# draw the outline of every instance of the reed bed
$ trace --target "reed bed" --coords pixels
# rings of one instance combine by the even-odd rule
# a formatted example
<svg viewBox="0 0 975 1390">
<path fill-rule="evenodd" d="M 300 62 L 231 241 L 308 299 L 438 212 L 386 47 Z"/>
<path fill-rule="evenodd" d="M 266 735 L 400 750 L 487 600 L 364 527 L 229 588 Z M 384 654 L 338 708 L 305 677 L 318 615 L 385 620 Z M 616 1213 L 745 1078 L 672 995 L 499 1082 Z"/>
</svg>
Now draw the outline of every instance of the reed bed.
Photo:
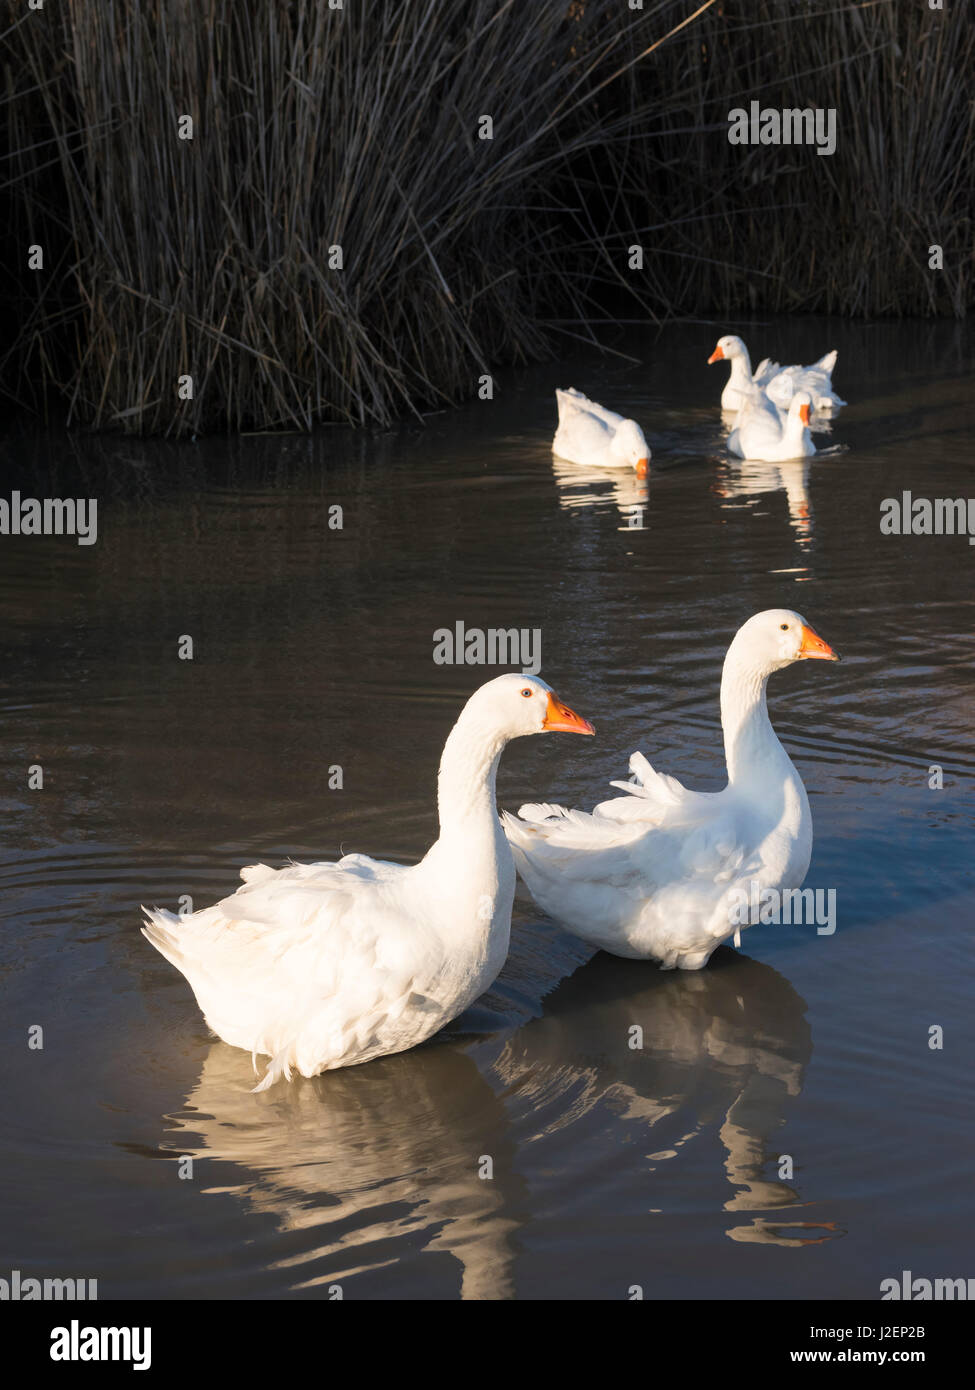
<svg viewBox="0 0 975 1390">
<path fill-rule="evenodd" d="M 646 109 L 646 84 L 663 82 L 670 98 L 635 140 L 613 148 L 621 164 L 617 178 L 631 207 L 640 207 L 658 279 L 666 280 L 669 298 L 685 313 L 824 312 L 853 316 L 963 315 L 971 308 L 975 255 L 975 28 L 966 7 L 885 0 L 723 0 L 700 16 L 692 31 L 654 56 L 654 65 L 627 73 L 624 99 L 635 109 Z M 838 143 L 832 155 L 818 155 L 814 148 L 729 144 L 727 113 L 756 99 L 765 108 L 834 108 Z M 943 250 L 943 270 L 928 267 L 932 245 Z"/>
<path fill-rule="evenodd" d="M 528 6 L 521 0 L 349 0 L 337 11 L 321 0 L 101 0 L 66 0 L 37 12 L 5 0 L 4 105 L 8 142 L 6 273 L 0 292 L 17 326 L 0 366 L 6 395 L 36 407 L 63 397 L 70 421 L 142 434 L 308 428 L 322 420 L 378 425 L 468 398 L 497 367 L 545 356 L 562 333 L 593 337 L 607 318 L 806 308 L 854 313 L 964 313 L 971 296 L 974 32 L 960 11 L 892 3 L 831 4 L 830 0 L 645 0 L 640 12 L 617 0 L 572 0 Z M 836 105 L 839 134 L 837 153 L 728 145 L 727 111 L 758 96 L 766 106 Z M 44 245 L 44 271 L 24 270 L 27 244 Z M 635 240 L 647 248 L 643 271 L 629 271 L 626 250 Z M 927 245 L 944 245 L 945 271 L 927 270 Z M 493 140 L 479 139 L 482 116 L 493 119 Z M 193 397 L 181 399 L 178 381 L 190 375 Z M 184 116 L 193 121 L 192 139 L 178 138 Z"/>
<path fill-rule="evenodd" d="M 471 395 L 494 363 L 526 361 L 546 351 L 539 319 L 558 280 L 581 317 L 586 302 L 574 296 L 559 237 L 571 217 L 552 194 L 559 172 L 613 121 L 599 110 L 599 92 L 619 48 L 677 6 L 658 2 L 632 27 L 626 8 L 608 3 L 532 6 L 494 0 L 350 0 L 341 12 L 320 1 L 147 0 L 142 4 L 69 0 L 56 13 L 17 24 L 8 40 L 38 93 L 44 118 L 27 126 L 14 101 L 16 188 L 34 198 L 33 160 L 56 169 L 40 216 L 52 266 L 66 287 L 37 296 L 16 359 L 46 377 L 57 369 L 49 319 L 66 335 L 70 418 L 141 432 L 181 433 L 209 428 L 306 428 L 322 418 L 384 425 L 405 410 L 430 409 Z M 178 381 L 192 375 L 193 399 L 179 399 Z M 179 120 L 193 118 L 193 139 L 179 139 Z M 493 139 L 479 139 L 482 115 L 493 120 Z"/>
</svg>

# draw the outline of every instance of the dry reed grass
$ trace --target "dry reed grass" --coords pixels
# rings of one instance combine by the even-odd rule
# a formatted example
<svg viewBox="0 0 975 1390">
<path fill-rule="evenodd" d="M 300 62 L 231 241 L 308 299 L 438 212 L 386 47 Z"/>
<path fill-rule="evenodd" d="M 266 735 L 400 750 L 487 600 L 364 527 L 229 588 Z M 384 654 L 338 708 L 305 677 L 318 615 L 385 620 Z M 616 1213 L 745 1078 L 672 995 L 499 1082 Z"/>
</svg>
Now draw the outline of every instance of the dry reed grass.
<svg viewBox="0 0 975 1390">
<path fill-rule="evenodd" d="M 720 0 L 685 34 L 627 77 L 629 105 L 645 110 L 648 81 L 670 94 L 639 140 L 615 148 L 623 163 L 619 177 L 628 205 L 639 208 L 655 268 L 654 299 L 687 312 L 823 312 L 854 316 L 964 315 L 971 306 L 975 260 L 975 26 L 962 5 L 941 9 L 895 0 Z M 769 108 L 835 108 L 838 142 L 835 154 L 819 156 L 812 147 L 732 146 L 727 139 L 727 112 L 755 100 Z M 930 270 L 928 247 L 943 247 L 944 270 Z"/>
<path fill-rule="evenodd" d="M 7 395 L 40 407 L 52 392 L 67 399 L 69 420 L 145 434 L 308 427 L 325 420 L 380 424 L 471 396 L 482 372 L 545 355 L 556 331 L 587 335 L 623 295 L 628 315 L 815 309 L 852 313 L 964 313 L 971 293 L 974 31 L 961 12 L 891 1 L 646 0 L 642 13 L 617 0 L 573 0 L 541 6 L 517 0 L 358 0 L 332 12 L 322 0 L 70 1 L 34 13 L 8 1 L 3 78 L 11 207 L 3 295 L 18 324 L 0 371 Z M 836 105 L 841 135 L 837 153 L 729 146 L 726 112 L 756 96 L 767 105 Z M 625 248 L 637 239 L 649 247 L 645 273 L 628 273 Z M 44 244 L 45 271 L 26 272 L 24 247 Z M 946 271 L 926 270 L 929 243 L 945 245 Z M 177 378 L 193 375 L 194 398 L 178 400 Z M 478 117 L 493 117 L 494 140 L 478 140 Z M 180 115 L 193 116 L 194 139 L 177 138 Z M 329 247 L 342 245 L 344 268 L 329 269 Z"/>
</svg>

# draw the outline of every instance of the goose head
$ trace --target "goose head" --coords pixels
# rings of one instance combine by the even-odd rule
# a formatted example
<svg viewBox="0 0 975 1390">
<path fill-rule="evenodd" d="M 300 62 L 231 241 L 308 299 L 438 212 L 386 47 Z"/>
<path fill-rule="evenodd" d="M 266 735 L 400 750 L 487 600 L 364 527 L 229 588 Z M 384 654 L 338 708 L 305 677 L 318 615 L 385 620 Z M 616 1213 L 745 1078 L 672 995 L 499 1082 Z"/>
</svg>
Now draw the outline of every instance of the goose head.
<svg viewBox="0 0 975 1390">
<path fill-rule="evenodd" d="M 546 682 L 535 676 L 507 672 L 485 683 L 471 695 L 444 744 L 438 779 L 438 806 L 441 836 L 438 845 L 481 832 L 486 835 L 490 855 L 496 852 L 499 829 L 495 796 L 495 772 L 503 750 L 510 741 L 523 736 L 551 732 L 566 732 L 593 735 L 594 727 L 559 700 Z"/>
<path fill-rule="evenodd" d="M 639 477 L 645 477 L 649 470 L 649 463 L 651 452 L 641 428 L 633 419 L 626 419 L 617 427 L 610 444 L 610 451 L 623 462 L 635 468 Z"/>
<path fill-rule="evenodd" d="M 559 700 L 547 683 L 535 676 L 508 673 L 497 677 L 480 687 L 469 700 L 466 711 L 477 718 L 478 723 L 489 728 L 506 740 L 544 732 L 568 732 L 593 735 L 595 731 L 592 725 Z"/>
<path fill-rule="evenodd" d="M 760 612 L 752 617 L 740 628 L 733 641 L 728 653 L 760 675 L 766 675 L 800 660 L 811 659 L 838 661 L 839 657 L 834 651 L 807 623 L 804 618 L 793 610 L 772 609 Z"/>
<path fill-rule="evenodd" d="M 708 360 L 708 365 L 724 360 L 731 360 L 737 358 L 748 358 L 747 350 L 740 337 L 733 335 L 727 335 L 720 338 L 713 352 Z"/>
</svg>

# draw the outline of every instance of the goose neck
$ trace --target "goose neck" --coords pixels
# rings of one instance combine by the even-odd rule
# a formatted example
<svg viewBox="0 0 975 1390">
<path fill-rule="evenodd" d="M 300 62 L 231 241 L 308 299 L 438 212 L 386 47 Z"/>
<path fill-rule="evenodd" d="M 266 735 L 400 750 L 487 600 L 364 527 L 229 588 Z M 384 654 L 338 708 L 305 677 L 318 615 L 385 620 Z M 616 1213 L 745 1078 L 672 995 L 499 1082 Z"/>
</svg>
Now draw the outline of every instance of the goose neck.
<svg viewBox="0 0 975 1390">
<path fill-rule="evenodd" d="M 731 380 L 737 385 L 752 382 L 752 369 L 748 350 L 742 344 L 741 351 L 731 358 Z"/>
<path fill-rule="evenodd" d="M 784 435 L 786 441 L 798 447 L 804 438 L 806 428 L 798 414 L 790 411 L 786 420 Z"/>
<path fill-rule="evenodd" d="M 498 821 L 496 803 L 496 779 L 498 763 L 507 739 L 495 729 L 485 727 L 473 718 L 462 716 L 451 732 L 444 747 L 438 776 L 438 808 L 441 839 L 460 831 L 467 837 L 477 828 L 489 828 L 493 837 Z"/>
<path fill-rule="evenodd" d="M 726 658 L 723 671 L 720 696 L 722 724 L 729 785 L 741 785 L 758 777 L 785 754 L 774 732 L 767 712 L 766 687 L 770 669 L 754 662 L 735 650 L 733 645 Z"/>
</svg>

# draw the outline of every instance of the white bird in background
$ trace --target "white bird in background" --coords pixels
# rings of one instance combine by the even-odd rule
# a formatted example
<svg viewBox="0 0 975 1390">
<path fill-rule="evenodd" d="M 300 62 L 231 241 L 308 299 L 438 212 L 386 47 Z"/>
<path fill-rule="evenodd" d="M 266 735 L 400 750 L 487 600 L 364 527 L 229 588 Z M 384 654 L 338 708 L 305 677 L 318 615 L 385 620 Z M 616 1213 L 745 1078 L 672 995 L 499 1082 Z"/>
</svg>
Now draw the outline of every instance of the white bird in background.
<svg viewBox="0 0 975 1390">
<path fill-rule="evenodd" d="M 809 428 L 811 402 L 807 393 L 799 392 L 794 395 L 786 413 L 780 412 L 769 400 L 764 392 L 755 389 L 746 398 L 737 418 L 737 424 L 728 439 L 728 451 L 747 459 L 770 462 L 778 462 L 816 454 L 816 447 L 812 441 Z"/>
<path fill-rule="evenodd" d="M 818 362 L 809 367 L 791 366 L 783 368 L 766 357 L 753 374 L 747 348 L 740 337 L 728 335 L 721 338 L 708 360 L 708 365 L 727 360 L 732 368 L 721 398 L 722 409 L 734 412 L 740 410 L 755 386 L 765 392 L 778 408 L 787 409 L 795 393 L 801 389 L 809 394 L 811 403 L 818 412 L 826 413 L 847 403 L 832 390 L 831 374 L 837 359 L 837 351 L 833 350 L 824 355 Z"/>
<path fill-rule="evenodd" d="M 647 476 L 651 452 L 642 430 L 638 424 L 590 400 L 579 391 L 570 388 L 556 391 L 559 417 L 558 427 L 553 440 L 553 453 L 568 462 L 591 467 L 634 467 L 639 477 Z"/>
<path fill-rule="evenodd" d="M 740 337 L 727 335 L 720 339 L 708 361 L 708 366 L 724 359 L 730 363 L 730 374 L 721 396 L 721 406 L 724 411 L 737 412 L 742 406 L 745 400 L 757 388 L 763 391 L 779 370 L 779 365 L 766 357 L 753 374 L 748 350 Z"/>
<path fill-rule="evenodd" d="M 788 409 L 795 394 L 801 391 L 808 395 L 814 409 L 821 414 L 826 414 L 847 403 L 832 390 L 831 374 L 837 359 L 837 352 L 835 348 L 810 367 L 791 366 L 783 369 L 774 375 L 765 389 L 770 399 L 781 409 Z"/>
<path fill-rule="evenodd" d="M 720 696 L 728 785 L 719 793 L 690 792 L 676 778 L 656 773 L 640 752 L 630 758 L 632 781 L 613 783 L 627 794 L 600 804 L 591 814 L 552 805 L 523 805 L 517 818 L 507 814 L 502 818 L 518 870 L 539 906 L 578 936 L 618 956 L 657 959 L 666 968 L 701 969 L 718 945 L 752 923 L 739 915 L 743 892 L 750 903 L 756 882 L 763 890 L 800 888 L 812 855 L 812 820 L 803 782 L 771 727 L 766 705 L 766 683 L 771 673 L 804 658 L 839 660 L 831 648 L 794 611 L 778 609 L 757 613 L 742 626 L 731 643 L 724 662 Z"/>
<path fill-rule="evenodd" d="M 559 702 L 544 680 L 507 673 L 483 685 L 469 698 L 444 746 L 438 779 L 439 838 L 419 864 L 407 867 L 354 854 L 333 863 L 295 864 L 277 871 L 261 863 L 242 870 L 243 886 L 214 906 L 183 918 L 161 909 L 145 909 L 147 938 L 188 980 L 210 1028 L 227 1043 L 271 1058 L 257 1091 L 295 1070 L 308 1077 L 414 1047 L 462 1012 L 493 982 L 507 956 L 515 881 L 514 863 L 498 818 L 495 795 L 496 770 L 504 746 L 515 737 L 549 731 L 593 734 L 593 726 Z"/>
</svg>

